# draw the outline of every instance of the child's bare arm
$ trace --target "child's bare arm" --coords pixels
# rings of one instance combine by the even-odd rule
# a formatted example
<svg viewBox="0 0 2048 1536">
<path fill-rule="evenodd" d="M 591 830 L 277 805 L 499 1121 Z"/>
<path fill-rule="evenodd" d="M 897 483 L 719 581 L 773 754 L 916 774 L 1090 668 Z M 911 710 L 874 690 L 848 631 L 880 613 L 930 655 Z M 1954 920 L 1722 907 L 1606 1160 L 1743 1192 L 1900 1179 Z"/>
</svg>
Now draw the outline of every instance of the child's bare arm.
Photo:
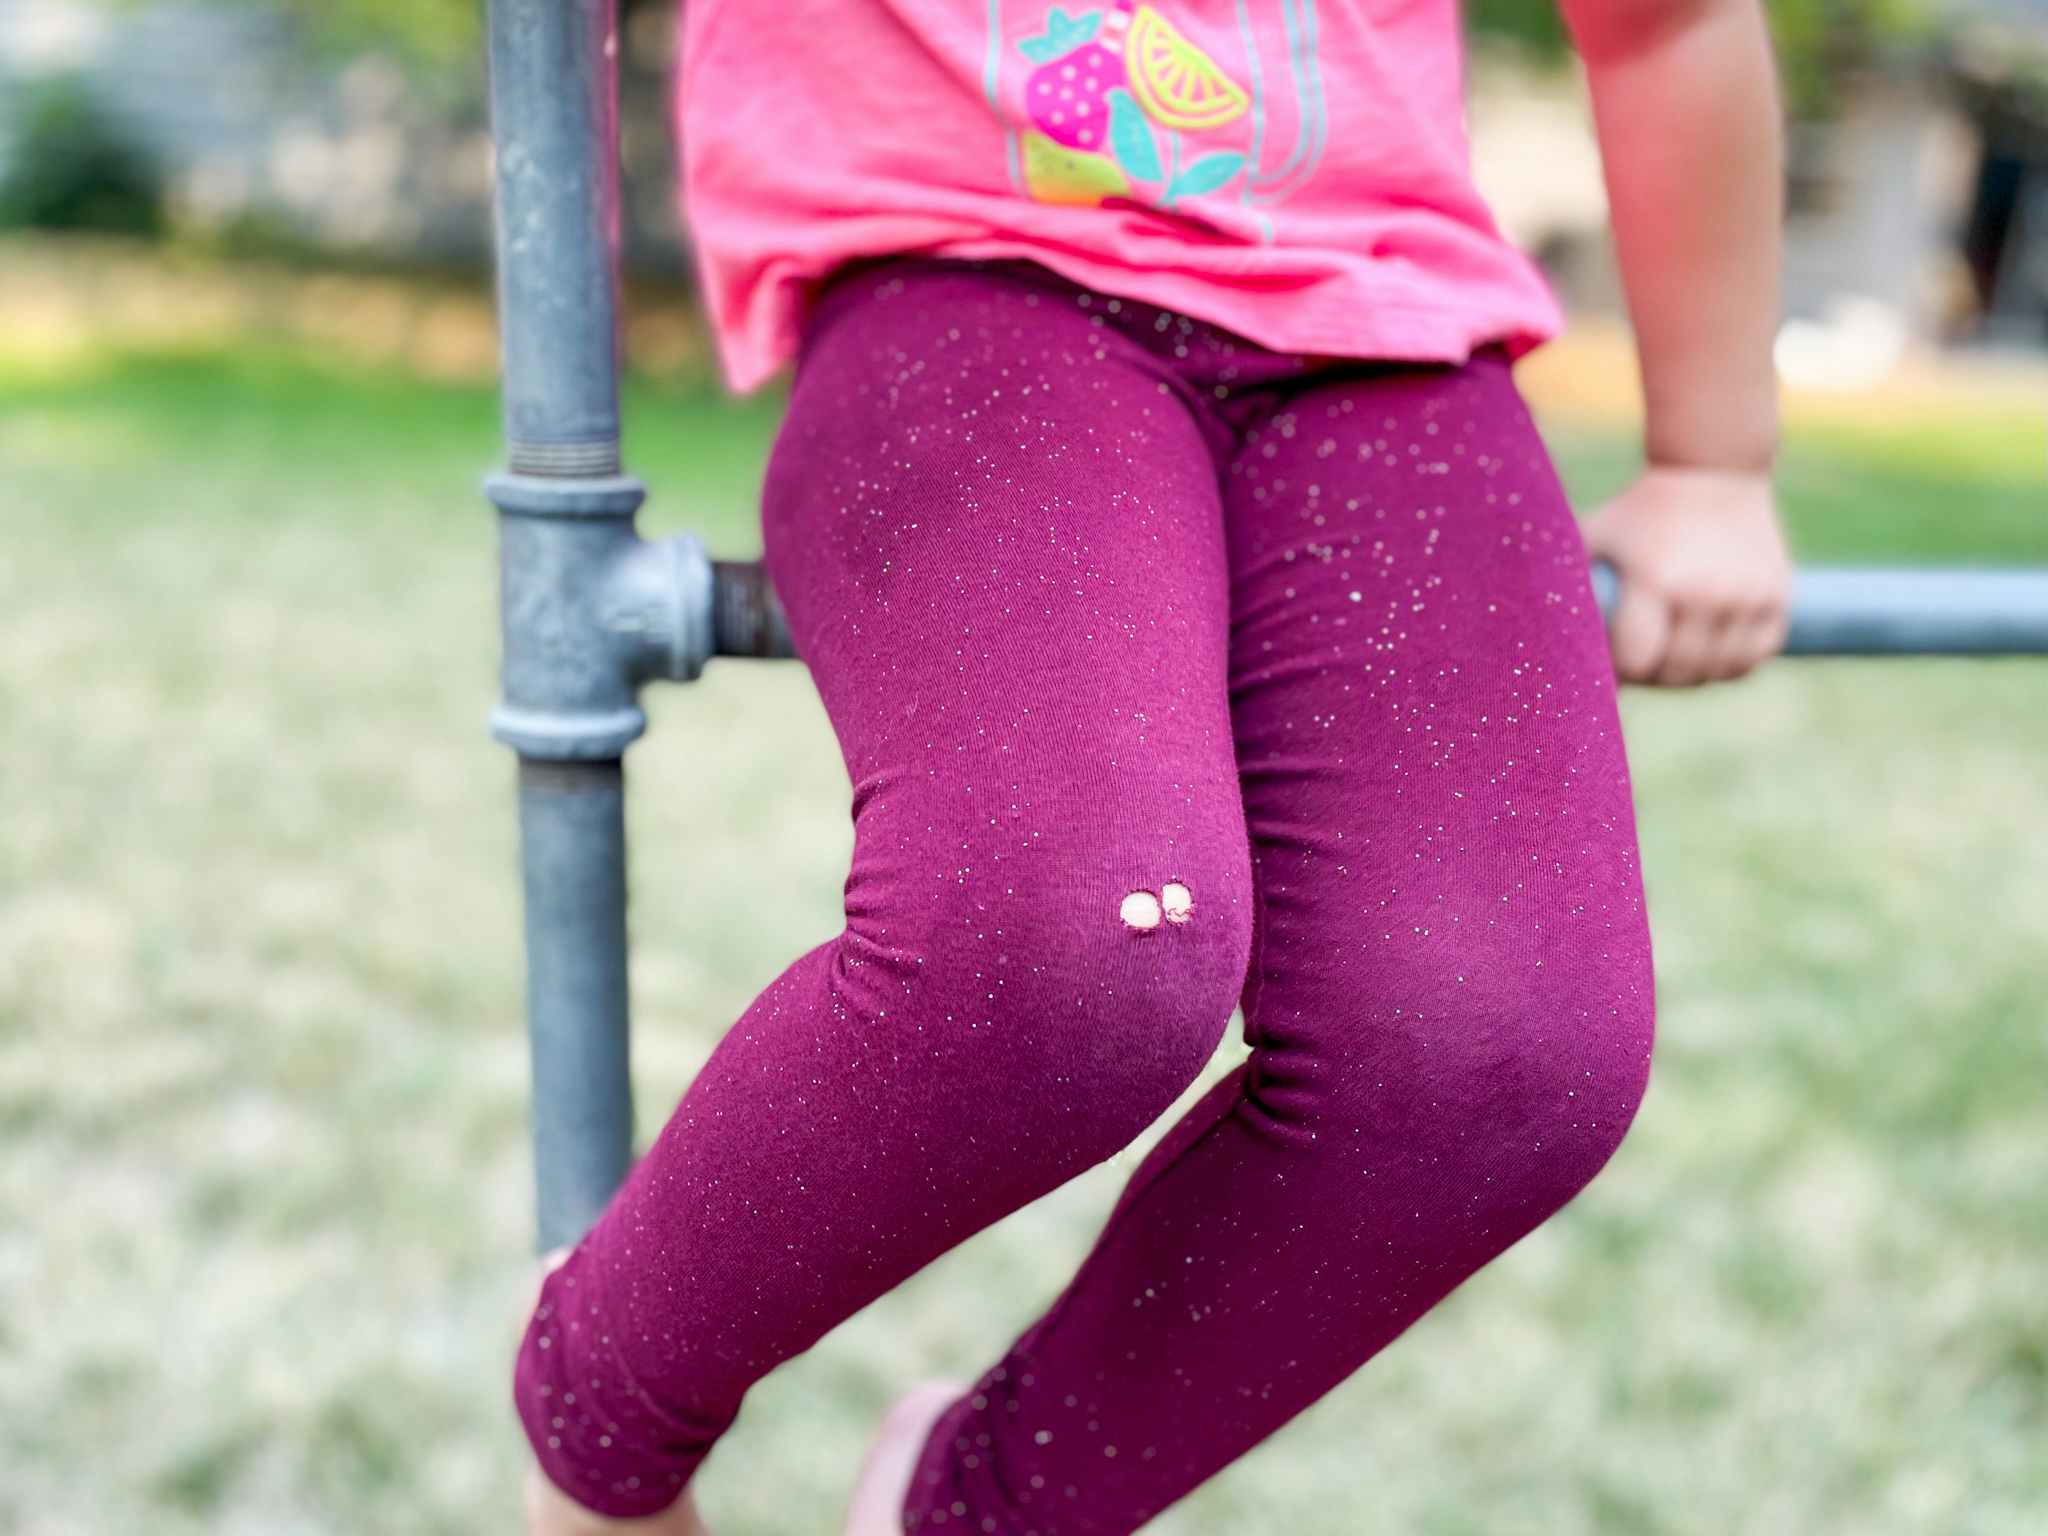
<svg viewBox="0 0 2048 1536">
<path fill-rule="evenodd" d="M 1588 525 L 1589 543 L 1622 569 L 1624 596 L 1613 634 L 1617 666 L 1625 677 L 1674 684 L 1740 675 L 1781 645 L 1789 570 L 1768 477 L 1777 447 L 1777 399 L 1771 347 L 1778 319 L 1783 170 L 1780 109 L 1768 36 L 1759 0 L 1560 0 L 1588 70 L 1624 286 L 1637 337 L 1645 405 L 1647 474 Z"/>
</svg>

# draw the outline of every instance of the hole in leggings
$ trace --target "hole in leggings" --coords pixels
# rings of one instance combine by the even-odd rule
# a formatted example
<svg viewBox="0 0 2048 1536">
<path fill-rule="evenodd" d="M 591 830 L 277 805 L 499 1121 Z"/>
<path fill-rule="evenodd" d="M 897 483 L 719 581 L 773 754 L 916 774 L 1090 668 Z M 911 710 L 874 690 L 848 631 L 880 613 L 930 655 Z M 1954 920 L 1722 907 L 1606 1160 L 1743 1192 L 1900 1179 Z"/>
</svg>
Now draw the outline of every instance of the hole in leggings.
<svg viewBox="0 0 2048 1536">
<path fill-rule="evenodd" d="M 1161 903 L 1165 920 L 1175 923 L 1185 923 L 1191 919 L 1193 908 L 1192 892 L 1187 885 L 1178 881 L 1170 881 L 1163 886 L 1161 892 Z"/>
<path fill-rule="evenodd" d="M 1120 904 L 1119 915 L 1126 926 L 1134 931 L 1147 932 L 1157 929 L 1162 919 L 1162 905 L 1159 897 L 1146 888 L 1127 893 Z"/>
</svg>

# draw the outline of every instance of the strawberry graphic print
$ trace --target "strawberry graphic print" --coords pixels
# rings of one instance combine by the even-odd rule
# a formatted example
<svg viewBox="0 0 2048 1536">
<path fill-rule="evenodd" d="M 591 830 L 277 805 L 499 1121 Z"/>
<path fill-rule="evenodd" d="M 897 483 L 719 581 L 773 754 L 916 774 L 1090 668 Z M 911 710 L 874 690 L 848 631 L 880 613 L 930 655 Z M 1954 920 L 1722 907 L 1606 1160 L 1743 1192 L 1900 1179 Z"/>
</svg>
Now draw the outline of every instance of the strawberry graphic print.
<svg viewBox="0 0 2048 1536">
<path fill-rule="evenodd" d="M 1283 0 L 1285 59 L 1265 60 L 1242 3 L 1227 9 L 1230 26 L 1214 39 L 1199 39 L 1149 0 L 1121 0 L 1089 10 L 1050 6 L 1036 29 L 1008 42 L 999 3 L 990 3 L 990 105 L 1006 119 L 1012 183 L 1038 202 L 1098 206 L 1128 203 L 1173 212 L 1197 197 L 1230 196 L 1252 211 L 1257 229 L 1270 241 L 1272 222 L 1256 210 L 1277 200 L 1313 169 L 1321 112 L 1321 79 L 1314 52 L 1315 0 Z M 1276 117 L 1293 130 L 1296 143 L 1270 165 L 1265 157 Z M 1025 66 L 1012 102 L 1003 90 L 1005 42 Z M 1269 73 L 1282 99 L 1273 102 Z"/>
</svg>

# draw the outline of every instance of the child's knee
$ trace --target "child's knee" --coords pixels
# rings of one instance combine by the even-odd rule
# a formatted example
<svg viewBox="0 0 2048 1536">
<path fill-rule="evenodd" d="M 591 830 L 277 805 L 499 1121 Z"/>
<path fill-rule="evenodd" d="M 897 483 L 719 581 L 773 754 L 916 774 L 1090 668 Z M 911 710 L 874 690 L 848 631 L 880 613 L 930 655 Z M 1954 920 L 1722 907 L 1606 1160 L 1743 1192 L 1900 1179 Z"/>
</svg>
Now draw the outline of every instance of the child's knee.
<svg viewBox="0 0 2048 1536">
<path fill-rule="evenodd" d="M 1565 1205 L 1603 1169 L 1621 1145 L 1638 1112 L 1646 1091 L 1654 1029 L 1654 1007 L 1647 966 L 1601 961 L 1559 982 L 1525 986 L 1515 1000 L 1515 1025 L 1503 1030 L 1499 1047 L 1511 1124 L 1519 1139 L 1507 1147 L 1508 1184 L 1540 1219 Z"/>
<path fill-rule="evenodd" d="M 1047 936 L 1047 958 L 1087 954 L 1075 980 L 1079 1028 L 1075 1041 L 1104 1076 L 1125 1076 L 1140 1129 L 1164 1112 L 1205 1067 L 1217 1048 L 1242 990 L 1250 943 L 1250 884 L 1247 855 L 1240 849 L 1180 860 L 1151 875 L 1134 871 L 1121 878 L 1092 876 L 1079 909 Z"/>
<path fill-rule="evenodd" d="M 1332 1057 L 1328 1108 L 1340 1122 L 1431 1165 L 1439 1179 L 1467 1185 L 1471 1212 L 1490 1211 L 1512 1226 L 1530 1226 L 1562 1207 L 1600 1171 L 1618 1149 L 1643 1100 L 1654 1032 L 1654 995 L 1647 946 L 1602 945 L 1597 953 L 1538 963 L 1535 950 L 1505 945 L 1464 945 L 1447 971 L 1375 980 L 1360 1007 L 1383 1014 L 1363 1021 L 1354 1007 L 1348 1032 L 1359 1048 Z"/>
<path fill-rule="evenodd" d="M 1645 1094 L 1654 1029 L 1653 994 L 1647 952 L 1627 956 L 1605 948 L 1598 953 L 1538 968 L 1524 954 L 1504 963 L 1513 971 L 1483 985 L 1485 1002 L 1460 1099 L 1471 1107 L 1469 1119 L 1491 1124 L 1496 1145 L 1488 1168 L 1503 1197 L 1539 1220 L 1566 1204 L 1607 1164 L 1625 1137 Z"/>
<path fill-rule="evenodd" d="M 961 1043 L 980 1042 L 1001 1080 L 1002 1097 L 1025 1117 L 1057 1120 L 1060 1140 L 1085 1162 L 1110 1155 L 1147 1127 L 1198 1077 L 1219 1044 L 1242 987 L 1250 939 L 1250 863 L 1243 843 L 1148 850 L 1117 839 L 1075 842 L 1062 857 L 990 864 L 967 879 L 945 881 L 915 924 L 920 944 L 947 973 L 933 1026 Z"/>
</svg>

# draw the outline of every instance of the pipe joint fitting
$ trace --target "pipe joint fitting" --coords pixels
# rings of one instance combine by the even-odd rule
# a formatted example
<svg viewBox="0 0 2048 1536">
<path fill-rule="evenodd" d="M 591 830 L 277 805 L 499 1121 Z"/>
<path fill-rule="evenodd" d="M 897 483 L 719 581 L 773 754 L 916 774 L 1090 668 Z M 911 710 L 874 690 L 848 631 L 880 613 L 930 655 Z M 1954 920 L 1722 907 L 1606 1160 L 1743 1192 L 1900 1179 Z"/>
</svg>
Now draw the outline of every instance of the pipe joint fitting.
<svg viewBox="0 0 2048 1536">
<path fill-rule="evenodd" d="M 715 603 L 712 565 L 699 541 L 686 535 L 652 542 L 640 539 L 633 520 L 646 492 L 631 476 L 565 480 L 505 473 L 487 481 L 487 494 L 500 511 L 502 649 L 501 702 L 492 715 L 493 735 L 529 759 L 571 761 L 616 758 L 647 726 L 636 696 L 642 683 L 659 678 L 686 680 L 697 677 L 712 653 Z"/>
<path fill-rule="evenodd" d="M 649 542 L 635 538 L 617 556 L 593 618 L 610 637 L 636 681 L 697 679 L 713 652 L 714 583 L 712 563 L 697 538 L 684 534 Z"/>
</svg>

